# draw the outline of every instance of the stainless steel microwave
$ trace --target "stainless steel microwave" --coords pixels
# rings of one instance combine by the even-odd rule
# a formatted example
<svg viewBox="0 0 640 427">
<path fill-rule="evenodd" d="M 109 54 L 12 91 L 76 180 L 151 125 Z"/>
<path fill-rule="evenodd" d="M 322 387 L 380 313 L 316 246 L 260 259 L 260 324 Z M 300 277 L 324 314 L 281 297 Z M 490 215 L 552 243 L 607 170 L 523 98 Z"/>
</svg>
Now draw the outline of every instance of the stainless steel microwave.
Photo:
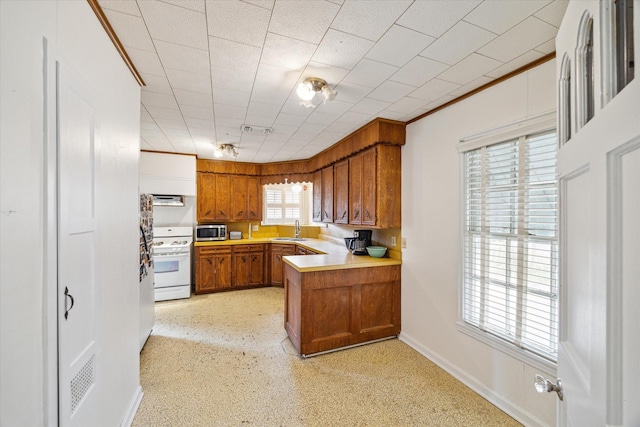
<svg viewBox="0 0 640 427">
<path fill-rule="evenodd" d="M 211 241 L 226 240 L 227 234 L 227 229 L 226 225 L 222 224 L 210 224 L 206 225 L 197 225 L 195 228 L 195 241 Z"/>
</svg>

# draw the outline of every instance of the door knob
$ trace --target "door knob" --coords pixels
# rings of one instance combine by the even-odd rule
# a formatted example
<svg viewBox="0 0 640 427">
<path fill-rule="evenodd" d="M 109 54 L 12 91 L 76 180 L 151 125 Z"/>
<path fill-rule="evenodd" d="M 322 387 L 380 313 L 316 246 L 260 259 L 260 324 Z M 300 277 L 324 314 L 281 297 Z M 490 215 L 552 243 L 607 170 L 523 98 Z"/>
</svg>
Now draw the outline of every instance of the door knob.
<svg viewBox="0 0 640 427">
<path fill-rule="evenodd" d="M 537 392 L 541 393 L 548 392 L 557 392 L 558 398 L 562 401 L 563 399 L 563 389 L 562 380 L 558 378 L 556 384 L 552 383 L 550 380 L 546 379 L 540 375 L 536 373 L 534 380 L 534 384 Z"/>
</svg>

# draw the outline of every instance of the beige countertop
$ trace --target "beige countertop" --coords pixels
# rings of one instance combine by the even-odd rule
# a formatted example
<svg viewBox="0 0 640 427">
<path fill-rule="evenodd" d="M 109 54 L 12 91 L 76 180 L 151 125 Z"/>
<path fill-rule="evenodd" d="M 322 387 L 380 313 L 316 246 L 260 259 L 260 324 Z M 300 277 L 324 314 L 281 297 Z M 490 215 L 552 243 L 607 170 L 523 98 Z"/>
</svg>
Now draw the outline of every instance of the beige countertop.
<svg viewBox="0 0 640 427">
<path fill-rule="evenodd" d="M 320 271 L 357 268 L 374 267 L 393 265 L 401 265 L 401 260 L 389 258 L 374 258 L 367 255 L 358 256 L 353 254 L 343 245 L 338 245 L 322 239 L 284 240 L 277 238 L 255 238 L 251 239 L 229 240 L 210 242 L 195 242 L 195 247 L 208 246 L 260 244 L 270 243 L 274 244 L 297 245 L 301 246 L 319 253 L 318 255 L 291 255 L 283 257 L 285 262 L 300 272 Z"/>
</svg>

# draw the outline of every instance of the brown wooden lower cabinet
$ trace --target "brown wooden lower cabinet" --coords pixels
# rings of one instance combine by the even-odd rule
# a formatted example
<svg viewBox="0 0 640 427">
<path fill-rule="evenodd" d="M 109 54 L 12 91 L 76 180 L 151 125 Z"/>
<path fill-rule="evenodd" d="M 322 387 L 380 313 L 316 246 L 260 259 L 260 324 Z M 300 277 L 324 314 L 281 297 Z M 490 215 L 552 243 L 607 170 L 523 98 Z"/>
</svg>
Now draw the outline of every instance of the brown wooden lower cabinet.
<svg viewBox="0 0 640 427">
<path fill-rule="evenodd" d="M 296 254 L 296 245 L 271 244 L 271 266 L 270 270 L 271 274 L 270 281 L 271 285 L 276 286 L 284 286 L 283 276 L 284 270 L 284 262 L 282 258 L 284 256 Z"/>
<path fill-rule="evenodd" d="M 398 335 L 400 331 L 400 306 L 401 272 L 399 265 L 308 272 L 302 273 L 285 263 L 285 328 L 296 349 L 302 356 Z"/>
<path fill-rule="evenodd" d="M 196 247 L 195 256 L 195 293 L 197 294 L 241 288 L 261 286 L 265 285 L 265 247 L 262 243 L 253 245 L 245 245 L 211 246 Z"/>
</svg>

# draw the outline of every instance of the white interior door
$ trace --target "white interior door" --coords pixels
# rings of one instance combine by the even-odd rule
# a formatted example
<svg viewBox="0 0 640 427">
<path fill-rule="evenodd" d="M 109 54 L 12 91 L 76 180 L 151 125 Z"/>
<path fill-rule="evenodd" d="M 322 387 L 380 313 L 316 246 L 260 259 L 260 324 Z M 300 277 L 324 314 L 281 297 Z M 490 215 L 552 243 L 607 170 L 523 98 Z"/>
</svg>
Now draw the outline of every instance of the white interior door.
<svg viewBox="0 0 640 427">
<path fill-rule="evenodd" d="M 100 420 L 94 420 L 98 391 L 97 366 L 100 362 L 96 320 L 99 308 L 97 288 L 98 284 L 96 226 L 96 153 L 94 112 L 88 95 L 80 86 L 80 80 L 67 69 L 58 65 L 57 117 L 58 123 L 58 334 L 59 370 L 59 425 L 64 426 L 79 426 L 100 425 Z"/>
<path fill-rule="evenodd" d="M 608 126 L 606 133 L 597 127 L 572 139 L 559 150 L 558 169 L 560 177 L 561 223 L 560 248 L 560 330 L 557 374 L 563 385 L 563 400 L 559 402 L 559 426 L 625 426 L 640 425 L 640 367 L 638 326 L 640 322 L 637 305 L 639 299 L 640 267 L 640 137 L 625 140 L 616 136 L 616 126 Z"/>
</svg>

